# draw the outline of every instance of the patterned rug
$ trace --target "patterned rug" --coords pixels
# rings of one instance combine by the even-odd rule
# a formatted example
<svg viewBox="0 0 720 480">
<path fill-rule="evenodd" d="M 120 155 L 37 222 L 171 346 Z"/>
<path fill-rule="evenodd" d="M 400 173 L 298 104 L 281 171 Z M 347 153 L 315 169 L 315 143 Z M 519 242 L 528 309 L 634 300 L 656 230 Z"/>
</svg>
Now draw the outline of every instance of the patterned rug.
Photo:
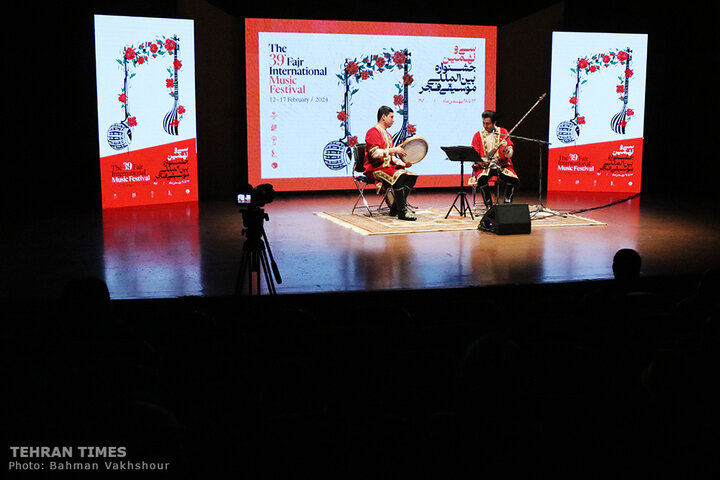
<svg viewBox="0 0 720 480">
<path fill-rule="evenodd" d="M 372 217 L 365 211 L 356 210 L 355 215 L 348 212 L 315 212 L 316 215 L 363 235 L 407 234 L 412 233 L 476 230 L 484 212 L 481 208 L 473 212 L 474 220 L 468 214 L 463 218 L 454 208 L 446 220 L 448 209 L 437 208 L 417 209 L 414 213 L 418 221 L 411 222 L 405 221 L 389 216 L 386 212 L 374 213 Z M 591 226 L 603 226 L 607 224 L 595 220 L 567 214 L 562 214 L 546 209 L 540 212 L 535 212 L 536 206 L 529 205 L 531 224 L 531 229 L 552 227 Z"/>
</svg>

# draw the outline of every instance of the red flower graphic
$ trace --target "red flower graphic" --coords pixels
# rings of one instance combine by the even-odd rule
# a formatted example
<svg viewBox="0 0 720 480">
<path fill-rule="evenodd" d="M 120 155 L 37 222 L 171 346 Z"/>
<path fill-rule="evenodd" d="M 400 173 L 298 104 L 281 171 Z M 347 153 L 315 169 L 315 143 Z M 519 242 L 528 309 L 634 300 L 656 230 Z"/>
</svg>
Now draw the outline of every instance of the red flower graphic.
<svg viewBox="0 0 720 480">
<path fill-rule="evenodd" d="M 587 60 L 588 59 L 582 58 L 584 59 L 580 59 L 578 63 L 578 68 L 583 69 L 587 68 L 589 64 Z"/>
<path fill-rule="evenodd" d="M 574 105 L 578 103 L 578 100 L 576 96 L 572 96 L 574 97 L 571 97 L 569 101 L 570 101 L 570 103 Z"/>
<path fill-rule="evenodd" d="M 174 80 L 173 78 L 170 78 L 166 79 L 166 87 L 169 88 L 173 88 L 174 86 Z"/>
<path fill-rule="evenodd" d="M 349 61 L 346 67 L 346 72 L 350 75 L 354 75 L 358 73 L 359 69 L 359 67 L 356 62 L 352 61 Z"/>
<path fill-rule="evenodd" d="M 135 58 L 136 54 L 135 50 L 132 48 L 126 48 L 124 54 L 124 55 L 127 60 L 132 60 Z"/>
<path fill-rule="evenodd" d="M 177 110 L 180 115 L 184 114 L 186 110 L 184 106 L 180 105 L 179 107 L 178 105 L 178 110 Z"/>
<path fill-rule="evenodd" d="M 400 51 L 396 51 L 393 56 L 393 60 L 396 65 L 400 65 L 405 63 L 406 60 L 406 56 L 404 52 Z"/>
<path fill-rule="evenodd" d="M 626 111 L 626 115 L 629 116 L 633 116 L 634 114 L 634 110 L 632 109 L 627 109 Z"/>
<path fill-rule="evenodd" d="M 586 123 L 585 118 L 584 116 L 579 116 L 581 117 L 577 117 L 577 121 L 578 125 L 584 125 Z"/>
<path fill-rule="evenodd" d="M 179 60 L 174 60 L 173 65 L 176 70 L 178 70 L 182 68 L 182 62 Z"/>
<path fill-rule="evenodd" d="M 370 75 L 370 72 L 366 71 L 362 71 L 361 74 L 361 78 L 364 80 L 368 79 Z"/>
<path fill-rule="evenodd" d="M 406 74 L 403 77 L 403 84 L 406 85 L 410 85 L 413 83 L 413 79 L 412 75 Z"/>
<path fill-rule="evenodd" d="M 393 100 L 394 105 L 401 105 L 404 103 L 404 99 L 403 95 L 394 95 Z"/>
<path fill-rule="evenodd" d="M 159 48 L 157 44 L 153 43 L 150 46 L 150 50 L 153 54 L 157 53 Z"/>
<path fill-rule="evenodd" d="M 625 85 L 617 85 L 616 88 L 616 93 L 623 93 L 625 89 L 624 86 Z"/>
<path fill-rule="evenodd" d="M 376 66 L 381 69 L 385 66 L 386 62 L 384 57 L 382 56 L 378 56 L 375 61 Z"/>
<path fill-rule="evenodd" d="M 629 56 L 627 52 L 625 51 L 619 51 L 617 54 L 617 58 L 622 62 L 626 61 L 627 60 Z"/>
<path fill-rule="evenodd" d="M 411 124 L 408 124 L 407 131 L 409 134 L 413 134 L 416 133 L 416 129 L 415 125 Z"/>
<path fill-rule="evenodd" d="M 602 61 L 606 64 L 607 64 L 611 61 L 611 57 L 608 55 L 604 55 L 602 59 Z"/>
<path fill-rule="evenodd" d="M 342 121 L 343 122 L 347 120 L 347 113 L 344 111 L 340 111 L 337 116 L 338 120 Z"/>
<path fill-rule="evenodd" d="M 128 126 L 133 127 L 137 126 L 137 122 L 136 117 L 132 116 L 134 117 L 129 117 L 127 121 L 128 121 Z"/>
<path fill-rule="evenodd" d="M 626 69 L 625 71 L 625 75 L 627 78 L 631 78 L 633 75 L 633 70 L 631 69 Z"/>
<path fill-rule="evenodd" d="M 352 147 L 358 144 L 358 140 L 357 136 L 352 136 L 348 138 L 348 143 L 349 147 Z"/>
<path fill-rule="evenodd" d="M 124 93 L 120 94 L 119 93 L 118 100 L 122 103 L 126 103 L 127 101 L 127 95 Z"/>
<path fill-rule="evenodd" d="M 165 40 L 164 45 L 167 51 L 171 52 L 175 50 L 176 48 L 176 42 L 173 40 L 169 38 Z"/>
</svg>

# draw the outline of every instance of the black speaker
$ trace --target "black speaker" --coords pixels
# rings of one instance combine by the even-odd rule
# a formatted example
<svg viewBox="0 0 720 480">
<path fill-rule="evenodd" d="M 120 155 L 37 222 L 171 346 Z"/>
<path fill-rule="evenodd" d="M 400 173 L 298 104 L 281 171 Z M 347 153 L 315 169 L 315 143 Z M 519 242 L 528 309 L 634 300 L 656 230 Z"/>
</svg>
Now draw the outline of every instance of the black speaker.
<svg viewBox="0 0 720 480">
<path fill-rule="evenodd" d="M 529 208 L 527 204 L 494 204 L 483 216 L 478 226 L 478 229 L 500 235 L 511 234 L 527 234 L 531 233 L 531 226 L 529 212 Z"/>
</svg>

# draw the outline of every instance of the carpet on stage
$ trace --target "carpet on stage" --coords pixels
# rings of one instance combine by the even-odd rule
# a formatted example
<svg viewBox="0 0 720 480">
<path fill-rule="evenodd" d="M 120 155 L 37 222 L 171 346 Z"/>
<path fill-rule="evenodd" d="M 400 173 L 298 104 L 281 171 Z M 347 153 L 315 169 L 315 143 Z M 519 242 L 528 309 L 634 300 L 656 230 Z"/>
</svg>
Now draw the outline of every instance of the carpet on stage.
<svg viewBox="0 0 720 480">
<path fill-rule="evenodd" d="M 415 210 L 416 221 L 411 222 L 400 220 L 385 213 L 374 212 L 372 217 L 366 211 L 362 213 L 357 210 L 355 214 L 348 212 L 314 212 L 318 216 L 363 235 L 407 234 L 412 233 L 462 231 L 476 230 L 484 212 L 480 210 L 473 213 L 474 219 L 468 214 L 461 216 L 454 208 L 446 218 L 448 209 L 434 208 Z M 586 226 L 602 226 L 607 224 L 598 221 L 569 214 L 563 214 L 544 209 L 538 212 L 535 206 L 530 205 L 531 228 Z"/>
</svg>

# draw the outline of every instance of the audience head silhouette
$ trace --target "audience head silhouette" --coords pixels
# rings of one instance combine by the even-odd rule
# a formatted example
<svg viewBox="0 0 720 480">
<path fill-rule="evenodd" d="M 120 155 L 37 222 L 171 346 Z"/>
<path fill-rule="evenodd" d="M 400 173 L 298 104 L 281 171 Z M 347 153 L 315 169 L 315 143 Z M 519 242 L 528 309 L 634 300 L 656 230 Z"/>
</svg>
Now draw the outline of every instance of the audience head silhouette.
<svg viewBox="0 0 720 480">
<path fill-rule="evenodd" d="M 633 282 L 639 279 L 640 275 L 642 260 L 640 255 L 635 249 L 625 248 L 617 251 L 615 255 L 614 255 L 612 268 L 615 279 L 622 282 Z"/>
</svg>

